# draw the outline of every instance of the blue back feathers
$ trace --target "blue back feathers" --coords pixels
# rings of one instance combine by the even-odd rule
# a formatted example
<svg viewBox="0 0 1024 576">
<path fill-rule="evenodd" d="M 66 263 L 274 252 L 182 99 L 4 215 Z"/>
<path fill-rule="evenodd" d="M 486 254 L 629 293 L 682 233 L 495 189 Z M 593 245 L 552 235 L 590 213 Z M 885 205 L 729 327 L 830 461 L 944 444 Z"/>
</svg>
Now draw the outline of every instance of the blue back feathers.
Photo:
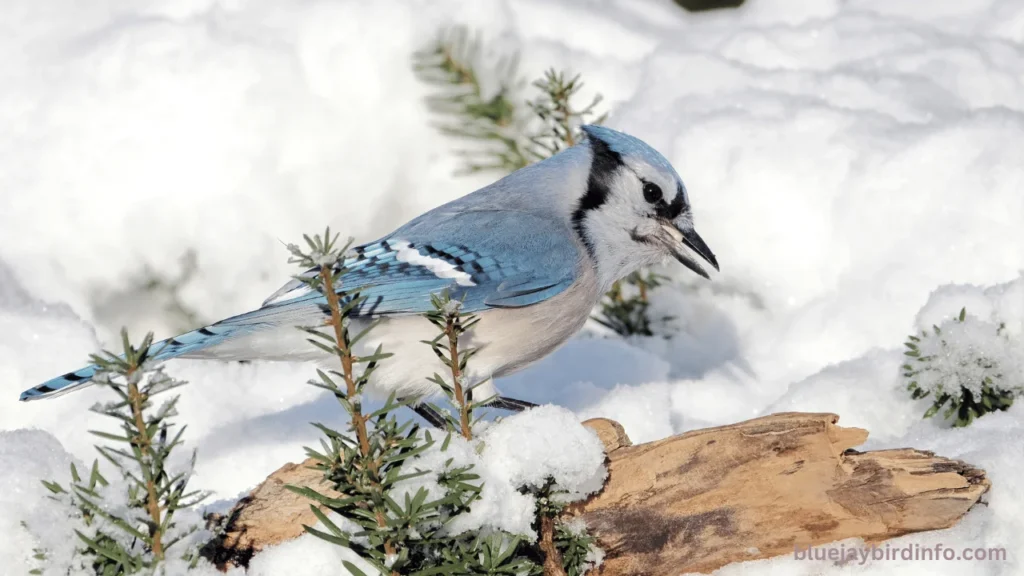
<svg viewBox="0 0 1024 576">
<path fill-rule="evenodd" d="M 366 301 L 355 311 L 356 316 L 421 314 L 432 310 L 431 295 L 447 290 L 452 297 L 463 301 L 463 310 L 472 313 L 491 308 L 520 307 L 538 303 L 566 289 L 576 279 L 579 256 L 572 239 L 559 221 L 520 212 L 480 210 L 420 217 L 380 240 L 357 247 L 343 263 L 345 269 L 339 289 L 366 297 Z M 309 293 L 302 283 L 294 281 L 271 298 L 264 307 L 249 314 L 259 316 L 277 307 L 324 299 L 317 293 Z"/>
</svg>

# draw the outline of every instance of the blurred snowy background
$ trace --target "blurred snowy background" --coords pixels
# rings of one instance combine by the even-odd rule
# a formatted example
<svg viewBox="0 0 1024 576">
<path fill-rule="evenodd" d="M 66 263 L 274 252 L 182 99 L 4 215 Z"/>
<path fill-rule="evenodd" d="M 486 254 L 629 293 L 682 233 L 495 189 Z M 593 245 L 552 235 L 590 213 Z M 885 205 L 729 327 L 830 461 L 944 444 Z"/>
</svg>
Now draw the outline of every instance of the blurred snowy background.
<svg viewBox="0 0 1024 576">
<path fill-rule="evenodd" d="M 520 53 L 520 74 L 534 79 L 550 66 L 583 74 L 587 96 L 601 92 L 609 125 L 640 137 L 666 154 L 688 185 L 699 230 L 723 264 L 710 284 L 678 270 L 653 301 L 674 318 L 674 338 L 605 338 L 592 329 L 532 368 L 498 383 L 511 396 L 564 405 L 581 415 L 618 419 L 635 442 L 786 410 L 836 412 L 844 425 L 870 429 L 869 448 L 912 446 L 963 459 L 986 470 L 995 486 L 987 501 L 951 531 L 911 536 L 905 541 L 1008 548 L 1007 563 L 889 563 L 834 568 L 785 558 L 725 568 L 724 574 L 877 573 L 1024 574 L 1024 402 L 957 430 L 920 417 L 930 402 L 910 400 L 899 375 L 904 337 L 955 315 L 961 308 L 1020 337 L 1024 329 L 1024 6 L 1019 0 L 933 0 L 927 3 L 884 0 L 749 0 L 742 9 L 690 15 L 668 0 L 338 1 L 201 0 L 139 3 L 11 0 L 0 19 L 0 428 L 0 562 L 23 574 L 33 543 L 18 522 L 44 506 L 39 479 L 65 476 L 69 454 L 91 463 L 96 388 L 51 401 L 20 404 L 19 391 L 82 364 L 88 354 L 111 342 L 122 324 L 163 338 L 181 329 L 184 320 L 213 320 L 255 307 L 292 274 L 283 244 L 326 225 L 365 242 L 423 211 L 489 183 L 494 174 L 454 177 L 457 143 L 439 134 L 423 100 L 431 91 L 412 73 L 411 56 L 451 22 L 479 31 L 494 50 Z M 232 499 L 302 452 L 318 436 L 308 421 L 338 418 L 334 400 L 305 385 L 310 366 L 268 363 L 230 364 L 177 361 L 167 371 L 189 381 L 179 406 L 189 445 L 200 448 L 195 485 Z"/>
</svg>

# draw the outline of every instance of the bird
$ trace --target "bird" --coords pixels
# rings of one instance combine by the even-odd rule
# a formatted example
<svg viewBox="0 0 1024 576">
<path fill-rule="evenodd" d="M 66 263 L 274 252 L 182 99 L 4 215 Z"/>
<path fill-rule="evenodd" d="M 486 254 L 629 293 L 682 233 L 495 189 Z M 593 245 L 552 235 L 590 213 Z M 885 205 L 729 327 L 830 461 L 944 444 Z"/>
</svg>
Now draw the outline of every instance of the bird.
<svg viewBox="0 0 1024 576">
<path fill-rule="evenodd" d="M 482 386 L 477 398 L 490 398 L 490 407 L 519 412 L 536 404 L 501 395 L 492 380 L 520 370 L 551 353 L 581 330 L 604 293 L 617 281 L 639 269 L 674 259 L 701 277 L 711 279 L 700 260 L 719 270 L 718 260 L 695 229 L 688 190 L 667 158 L 638 138 L 601 125 L 583 125 L 580 141 L 548 158 L 518 170 L 489 185 L 426 212 L 379 239 L 347 250 L 339 264 L 335 290 L 364 297 L 349 317 L 356 332 L 375 320 L 379 324 L 352 350 L 358 355 L 371 355 L 379 346 L 394 356 L 379 363 L 369 385 L 371 392 L 408 399 L 420 415 L 435 425 L 439 416 L 423 401 L 438 393 L 438 385 L 427 378 L 438 370 L 440 359 L 421 341 L 434 339 L 438 329 L 422 316 L 435 309 L 431 297 L 446 292 L 461 302 L 461 311 L 480 318 L 461 340 L 477 350 L 464 376 Z M 325 363 L 332 358 L 309 344 L 296 326 L 324 321 L 324 295 L 295 278 L 265 300 L 259 308 L 153 344 L 156 362 L 182 357 L 227 360 L 308 360 Z M 93 365 L 58 376 L 21 393 L 22 401 L 53 397 L 87 386 L 100 369 Z"/>
</svg>

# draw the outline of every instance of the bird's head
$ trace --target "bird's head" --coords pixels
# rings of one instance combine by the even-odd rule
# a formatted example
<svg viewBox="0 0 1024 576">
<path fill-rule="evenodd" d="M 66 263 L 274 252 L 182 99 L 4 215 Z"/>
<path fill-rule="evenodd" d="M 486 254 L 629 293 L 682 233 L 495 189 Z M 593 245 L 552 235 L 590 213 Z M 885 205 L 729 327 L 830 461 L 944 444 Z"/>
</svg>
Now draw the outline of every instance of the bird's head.
<svg viewBox="0 0 1024 576">
<path fill-rule="evenodd" d="M 681 179 L 671 165 L 661 154 L 635 137 L 602 126 L 583 126 L 587 138 L 582 145 L 589 148 L 591 160 L 585 187 L 572 212 L 572 224 L 597 266 L 601 282 L 607 285 L 646 265 L 656 264 L 671 256 L 700 276 L 709 277 L 698 260 L 702 260 L 718 270 L 718 264 L 714 255 L 695 230 L 687 190 Z"/>
</svg>

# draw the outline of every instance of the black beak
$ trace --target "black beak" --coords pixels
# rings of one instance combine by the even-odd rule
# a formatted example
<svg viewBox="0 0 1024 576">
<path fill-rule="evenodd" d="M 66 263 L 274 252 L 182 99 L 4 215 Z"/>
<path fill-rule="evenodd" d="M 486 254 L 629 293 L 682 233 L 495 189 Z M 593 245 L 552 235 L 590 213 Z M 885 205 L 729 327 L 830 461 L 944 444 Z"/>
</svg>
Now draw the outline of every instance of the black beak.
<svg viewBox="0 0 1024 576">
<path fill-rule="evenodd" d="M 686 231 L 681 231 L 683 236 L 683 243 L 713 267 L 716 271 L 720 271 L 720 269 L 715 256 L 707 245 L 695 230 L 691 229 Z"/>
<path fill-rule="evenodd" d="M 709 264 L 718 272 L 719 268 L 717 260 L 708 246 L 692 227 L 680 228 L 670 222 L 664 221 L 661 226 L 669 238 L 667 242 L 673 255 L 678 261 L 697 274 L 709 280 L 711 278 L 691 254 L 695 254 Z"/>
</svg>

